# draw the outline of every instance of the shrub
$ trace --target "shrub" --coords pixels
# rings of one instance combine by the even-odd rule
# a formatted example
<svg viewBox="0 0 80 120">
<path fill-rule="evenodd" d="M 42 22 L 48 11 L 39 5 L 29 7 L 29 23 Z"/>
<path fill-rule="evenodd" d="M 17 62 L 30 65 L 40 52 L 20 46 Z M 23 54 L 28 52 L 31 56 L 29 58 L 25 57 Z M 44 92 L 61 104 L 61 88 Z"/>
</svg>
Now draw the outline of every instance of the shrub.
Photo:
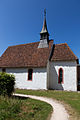
<svg viewBox="0 0 80 120">
<path fill-rule="evenodd" d="M 5 96 L 6 95 L 11 96 L 12 92 L 14 91 L 15 79 L 14 75 L 6 73 L 2 73 L 1 71 L 0 76 L 0 95 L 4 95 Z"/>
</svg>

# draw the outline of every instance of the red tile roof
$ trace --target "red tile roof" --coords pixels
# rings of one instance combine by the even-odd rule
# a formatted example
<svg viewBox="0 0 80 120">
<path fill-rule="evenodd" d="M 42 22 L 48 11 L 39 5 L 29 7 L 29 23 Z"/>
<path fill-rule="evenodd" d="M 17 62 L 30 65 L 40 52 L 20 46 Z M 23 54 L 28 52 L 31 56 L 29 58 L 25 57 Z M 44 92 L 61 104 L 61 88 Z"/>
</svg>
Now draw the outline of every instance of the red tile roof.
<svg viewBox="0 0 80 120">
<path fill-rule="evenodd" d="M 32 43 L 20 45 L 12 46 L 7 48 L 7 49 L 1 57 L 0 60 L 0 67 L 45 67 L 47 65 L 47 61 L 52 47 L 51 47 L 53 44 L 53 40 L 50 40 L 49 44 L 49 48 L 38 48 L 39 42 Z"/>
<path fill-rule="evenodd" d="M 50 40 L 49 43 L 49 48 L 38 48 L 38 46 L 39 42 L 31 43 L 27 44 L 19 45 L 8 47 L 1 57 L 0 60 L 0 67 L 45 67 L 47 64 L 47 62 L 49 58 L 52 48 L 53 44 L 53 40 Z M 62 61 L 67 60 L 65 61 L 73 60 L 77 60 L 77 58 L 66 43 L 64 44 L 59 44 L 54 46 L 52 55 L 50 60 L 53 61 Z"/>
<path fill-rule="evenodd" d="M 54 61 L 66 61 L 77 60 L 78 59 L 75 55 L 67 44 L 68 43 L 64 43 L 62 44 L 58 44 L 54 45 L 53 55 L 52 56 L 51 60 Z"/>
</svg>

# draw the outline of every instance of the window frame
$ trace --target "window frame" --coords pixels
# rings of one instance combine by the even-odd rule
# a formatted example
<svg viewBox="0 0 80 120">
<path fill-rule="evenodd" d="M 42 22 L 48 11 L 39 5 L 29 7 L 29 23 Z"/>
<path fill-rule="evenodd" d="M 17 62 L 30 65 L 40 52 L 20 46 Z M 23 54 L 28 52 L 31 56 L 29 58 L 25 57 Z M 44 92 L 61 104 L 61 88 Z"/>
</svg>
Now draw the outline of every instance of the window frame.
<svg viewBox="0 0 80 120">
<path fill-rule="evenodd" d="M 28 81 L 32 81 L 33 79 L 33 69 L 28 69 Z M 31 79 L 29 79 L 29 78 L 30 72 L 29 74 L 30 70 L 32 70 Z"/>
<path fill-rule="evenodd" d="M 64 83 L 63 79 L 63 75 L 64 71 L 63 73 L 63 68 L 59 68 L 58 73 L 58 82 L 59 84 L 63 84 Z M 60 83 L 60 70 L 62 70 L 62 81 Z"/>
</svg>

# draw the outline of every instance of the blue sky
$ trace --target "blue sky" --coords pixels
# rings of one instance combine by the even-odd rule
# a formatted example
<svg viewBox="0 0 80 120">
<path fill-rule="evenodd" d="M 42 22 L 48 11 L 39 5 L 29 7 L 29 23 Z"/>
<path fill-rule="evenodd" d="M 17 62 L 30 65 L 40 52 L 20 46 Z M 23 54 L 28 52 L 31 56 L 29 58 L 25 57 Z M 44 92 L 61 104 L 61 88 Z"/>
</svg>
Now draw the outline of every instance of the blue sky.
<svg viewBox="0 0 80 120">
<path fill-rule="evenodd" d="M 19 44 L 23 44 L 32 42 L 36 42 L 40 40 L 40 36 L 39 34 L 42 28 L 43 22 L 44 12 L 44 8 L 46 8 L 47 14 L 46 16 L 48 29 L 50 35 L 50 39 L 54 39 L 54 42 L 55 44 L 66 43 L 69 45 L 72 50 L 80 60 L 80 0 L 0 0 L 0 57 L 2 54 L 8 46 L 16 45 Z"/>
</svg>

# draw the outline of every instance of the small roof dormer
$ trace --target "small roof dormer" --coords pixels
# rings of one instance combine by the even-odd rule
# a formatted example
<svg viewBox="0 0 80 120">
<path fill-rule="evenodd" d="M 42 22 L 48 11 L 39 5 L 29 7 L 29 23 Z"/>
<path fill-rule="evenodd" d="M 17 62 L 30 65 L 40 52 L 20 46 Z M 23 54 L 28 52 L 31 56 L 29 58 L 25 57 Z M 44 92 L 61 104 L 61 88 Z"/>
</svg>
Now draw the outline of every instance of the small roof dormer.
<svg viewBox="0 0 80 120">
<path fill-rule="evenodd" d="M 49 39 L 49 34 L 47 29 L 46 16 L 46 9 L 44 9 L 44 18 L 43 25 L 42 29 L 40 33 L 40 42 L 38 48 L 43 48 L 48 47 Z"/>
</svg>

